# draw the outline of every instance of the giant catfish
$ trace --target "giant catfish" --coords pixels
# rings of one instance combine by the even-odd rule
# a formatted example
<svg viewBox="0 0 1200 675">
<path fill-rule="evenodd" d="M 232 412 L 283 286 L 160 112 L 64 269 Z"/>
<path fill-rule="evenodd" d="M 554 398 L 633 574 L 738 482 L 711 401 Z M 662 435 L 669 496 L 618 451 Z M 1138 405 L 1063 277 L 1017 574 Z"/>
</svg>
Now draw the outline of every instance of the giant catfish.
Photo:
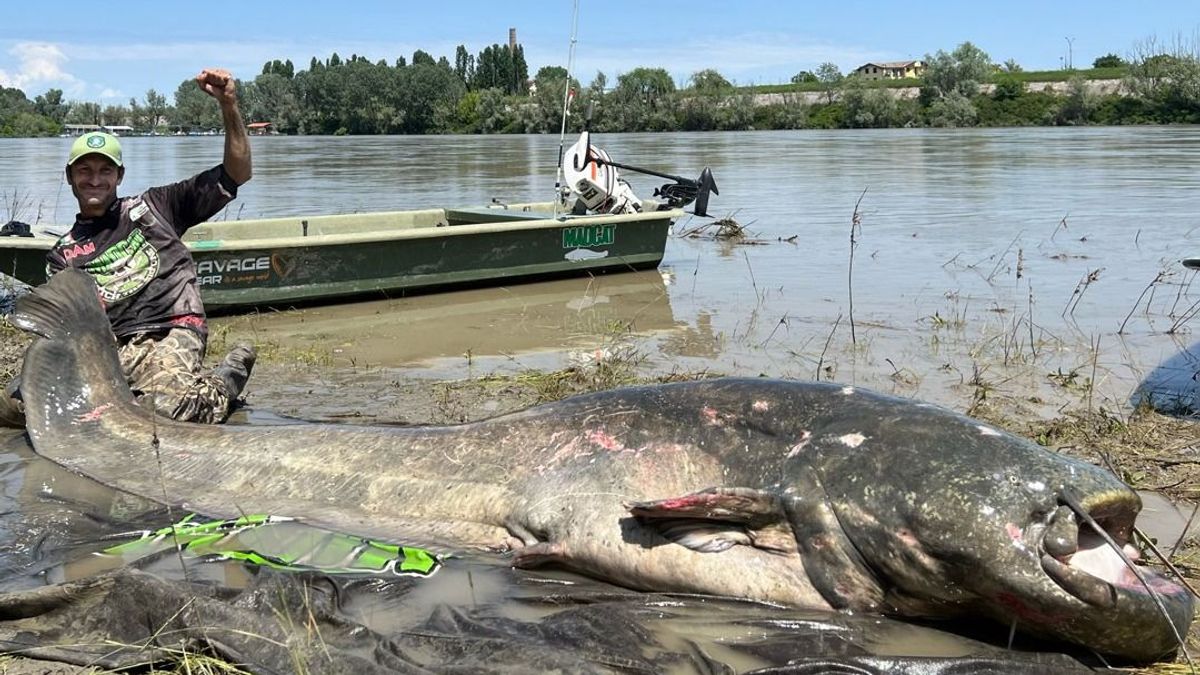
<svg viewBox="0 0 1200 675">
<path fill-rule="evenodd" d="M 585 395 L 478 422 L 454 426 L 376 427 L 302 423 L 288 426 L 210 426 L 172 422 L 136 403 L 122 376 L 109 326 L 87 275 L 68 269 L 20 301 L 12 321 L 38 336 L 26 353 L 22 375 L 29 436 L 38 454 L 116 488 L 213 516 L 265 513 L 292 515 L 347 532 L 393 540 L 509 552 L 519 568 L 553 563 L 631 588 L 735 596 L 799 607 L 923 617 L 985 615 L 1030 634 L 1058 638 L 1133 660 L 1154 660 L 1173 652 L 1192 620 L 1192 597 L 1177 584 L 1147 569 L 1126 567 L 1115 550 L 1076 513 L 1088 513 L 1131 558 L 1138 554 L 1128 543 L 1141 502 L 1135 492 L 1109 473 L 945 409 L 841 385 L 761 379 L 725 379 L 628 388 Z"/>
</svg>

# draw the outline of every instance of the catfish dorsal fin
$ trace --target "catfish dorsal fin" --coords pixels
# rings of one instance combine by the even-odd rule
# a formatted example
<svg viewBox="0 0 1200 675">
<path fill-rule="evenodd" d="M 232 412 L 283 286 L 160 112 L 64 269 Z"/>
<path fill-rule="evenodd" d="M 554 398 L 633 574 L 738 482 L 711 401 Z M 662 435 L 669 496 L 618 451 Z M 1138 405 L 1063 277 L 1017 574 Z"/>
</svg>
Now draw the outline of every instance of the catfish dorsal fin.
<svg viewBox="0 0 1200 675">
<path fill-rule="evenodd" d="M 778 553 L 793 553 L 798 550 L 795 538 L 778 495 L 753 488 L 719 487 L 668 499 L 627 503 L 626 507 L 644 526 L 654 530 L 670 541 L 701 552 L 717 552 L 735 545 L 748 545 Z"/>
</svg>

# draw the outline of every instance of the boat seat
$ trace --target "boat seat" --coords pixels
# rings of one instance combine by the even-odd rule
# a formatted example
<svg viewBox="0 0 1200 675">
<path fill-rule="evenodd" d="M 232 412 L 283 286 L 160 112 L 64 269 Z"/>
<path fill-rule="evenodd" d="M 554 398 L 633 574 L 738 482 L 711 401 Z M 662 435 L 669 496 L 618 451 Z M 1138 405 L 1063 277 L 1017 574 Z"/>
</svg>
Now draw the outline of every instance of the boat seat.
<svg viewBox="0 0 1200 675">
<path fill-rule="evenodd" d="M 553 218 L 552 214 L 537 212 L 482 207 L 478 208 L 446 209 L 447 223 L 452 226 L 458 225 L 524 221 L 531 220 L 543 220 Z"/>
</svg>

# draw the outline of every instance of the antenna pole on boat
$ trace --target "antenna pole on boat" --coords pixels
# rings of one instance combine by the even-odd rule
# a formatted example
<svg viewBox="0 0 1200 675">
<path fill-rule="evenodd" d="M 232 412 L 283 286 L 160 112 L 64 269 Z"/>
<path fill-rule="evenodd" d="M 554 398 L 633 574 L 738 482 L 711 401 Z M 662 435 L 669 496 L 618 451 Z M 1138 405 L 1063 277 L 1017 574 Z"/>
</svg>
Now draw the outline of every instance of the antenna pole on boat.
<svg viewBox="0 0 1200 675">
<path fill-rule="evenodd" d="M 574 0 L 572 26 L 567 66 L 567 76 L 564 91 L 562 120 L 561 124 L 555 187 L 554 208 L 553 217 L 557 218 L 559 214 L 559 204 L 562 199 L 563 167 L 564 144 L 567 120 L 571 98 L 571 87 L 573 67 L 577 37 L 577 32 L 579 9 L 579 0 Z"/>
</svg>

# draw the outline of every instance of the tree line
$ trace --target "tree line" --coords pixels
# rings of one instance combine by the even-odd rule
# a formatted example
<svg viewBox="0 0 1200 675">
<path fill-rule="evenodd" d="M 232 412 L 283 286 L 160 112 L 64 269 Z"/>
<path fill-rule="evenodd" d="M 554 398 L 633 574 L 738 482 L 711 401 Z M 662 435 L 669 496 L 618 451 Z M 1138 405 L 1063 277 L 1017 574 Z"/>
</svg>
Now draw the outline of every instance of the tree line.
<svg viewBox="0 0 1200 675">
<path fill-rule="evenodd" d="M 531 79 L 521 46 L 492 45 L 473 55 L 459 45 L 453 61 L 418 50 L 408 59 L 370 61 L 362 56 L 312 58 L 307 69 L 298 70 L 291 61 L 269 61 L 253 79 L 238 80 L 241 105 L 246 121 L 270 122 L 275 132 L 291 134 L 553 133 L 560 129 L 563 99 L 568 87 L 574 92 L 570 128 L 577 131 L 583 124 L 582 110 L 594 106 L 593 130 L 604 132 L 937 126 L 951 127 L 1085 124 L 1200 123 L 1200 55 L 1194 45 L 1177 44 L 1164 48 L 1149 41 L 1127 60 L 1110 53 L 1094 61 L 1092 71 L 1068 73 L 1065 88 L 1036 83 L 1012 59 L 1000 65 L 969 41 L 951 50 L 927 55 L 923 75 L 911 81 L 879 81 L 841 73 L 832 62 L 798 74 L 784 87 L 737 87 L 715 69 L 698 71 L 679 87 L 664 68 L 642 67 L 618 75 L 614 84 L 600 71 L 584 86 L 559 66 L 542 67 Z M 143 131 L 201 130 L 221 128 L 218 107 L 188 79 L 175 90 L 172 105 L 154 89 L 124 105 L 101 106 L 93 102 L 63 101 L 63 91 L 53 88 L 30 101 L 21 90 L 0 87 L 0 136 L 41 136 L 59 134 L 63 124 L 124 124 Z M 1121 93 L 1098 93 L 1086 76 L 1120 77 Z M 916 96 L 897 95 L 902 84 L 918 91 Z"/>
</svg>

